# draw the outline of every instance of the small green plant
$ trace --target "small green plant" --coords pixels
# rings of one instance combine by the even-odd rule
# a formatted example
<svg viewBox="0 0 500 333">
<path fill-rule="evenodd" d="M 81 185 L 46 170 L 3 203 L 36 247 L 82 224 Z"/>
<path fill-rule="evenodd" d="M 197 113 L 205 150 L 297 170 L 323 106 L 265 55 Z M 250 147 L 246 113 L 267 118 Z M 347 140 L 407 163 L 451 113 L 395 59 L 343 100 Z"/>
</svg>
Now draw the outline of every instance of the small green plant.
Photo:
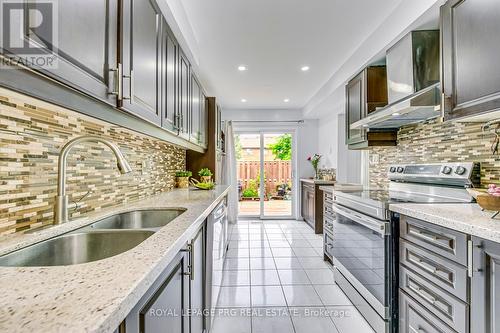
<svg viewBox="0 0 500 333">
<path fill-rule="evenodd" d="M 190 177 L 192 176 L 192 172 L 190 171 L 177 171 L 175 174 L 176 177 Z"/>
<path fill-rule="evenodd" d="M 211 177 L 213 174 L 209 168 L 201 168 L 203 169 L 199 170 L 198 175 L 201 177 Z"/>
<path fill-rule="evenodd" d="M 252 188 L 248 188 L 244 190 L 243 189 L 242 195 L 243 197 L 248 198 L 254 198 L 259 196 L 257 190 Z"/>
</svg>

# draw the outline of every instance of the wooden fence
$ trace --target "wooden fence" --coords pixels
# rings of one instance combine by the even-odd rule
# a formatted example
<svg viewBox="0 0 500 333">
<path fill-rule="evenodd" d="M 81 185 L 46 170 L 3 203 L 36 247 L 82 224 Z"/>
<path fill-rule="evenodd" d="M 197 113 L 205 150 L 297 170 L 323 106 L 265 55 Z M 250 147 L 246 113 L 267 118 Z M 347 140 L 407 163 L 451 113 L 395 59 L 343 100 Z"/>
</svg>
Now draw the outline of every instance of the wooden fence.
<svg viewBox="0 0 500 333">
<path fill-rule="evenodd" d="M 264 165 L 265 183 L 266 193 L 273 195 L 276 193 L 276 186 L 287 183 L 291 184 L 292 172 L 292 168 L 291 161 L 265 161 Z M 243 189 L 246 189 L 251 180 L 258 180 L 258 177 L 260 169 L 260 161 L 238 161 L 238 177 Z"/>
</svg>

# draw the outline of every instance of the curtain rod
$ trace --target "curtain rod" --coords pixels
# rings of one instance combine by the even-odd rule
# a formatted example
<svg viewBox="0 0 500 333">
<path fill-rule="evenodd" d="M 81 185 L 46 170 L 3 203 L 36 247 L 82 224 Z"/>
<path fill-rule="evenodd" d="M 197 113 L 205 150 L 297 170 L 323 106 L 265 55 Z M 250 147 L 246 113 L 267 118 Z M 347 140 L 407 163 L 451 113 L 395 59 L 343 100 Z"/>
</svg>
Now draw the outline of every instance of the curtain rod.
<svg viewBox="0 0 500 333">
<path fill-rule="evenodd" d="M 304 123 L 304 120 L 283 120 L 285 121 L 277 120 L 224 120 L 227 121 L 231 121 L 234 123 Z"/>
</svg>

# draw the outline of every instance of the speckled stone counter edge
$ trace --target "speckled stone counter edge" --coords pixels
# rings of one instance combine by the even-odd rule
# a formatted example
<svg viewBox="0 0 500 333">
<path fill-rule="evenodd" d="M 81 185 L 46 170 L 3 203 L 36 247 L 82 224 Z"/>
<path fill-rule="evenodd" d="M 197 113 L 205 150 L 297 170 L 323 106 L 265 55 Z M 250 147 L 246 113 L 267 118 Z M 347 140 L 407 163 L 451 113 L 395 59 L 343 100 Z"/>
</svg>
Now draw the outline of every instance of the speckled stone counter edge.
<svg viewBox="0 0 500 333">
<path fill-rule="evenodd" d="M 500 218 L 491 219 L 493 212 L 486 211 L 482 211 L 480 207 L 476 204 L 413 204 L 409 203 L 407 204 L 391 204 L 389 208 L 391 211 L 419 219 L 431 223 L 461 232 L 467 234 L 500 243 Z"/>
</svg>

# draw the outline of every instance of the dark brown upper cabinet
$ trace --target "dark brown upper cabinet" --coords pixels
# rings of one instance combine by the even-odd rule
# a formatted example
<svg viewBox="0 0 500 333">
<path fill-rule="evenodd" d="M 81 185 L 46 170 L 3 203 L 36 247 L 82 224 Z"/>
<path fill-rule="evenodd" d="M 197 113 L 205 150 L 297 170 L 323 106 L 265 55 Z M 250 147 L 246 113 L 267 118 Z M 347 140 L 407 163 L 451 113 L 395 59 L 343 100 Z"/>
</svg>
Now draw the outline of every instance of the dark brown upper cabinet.
<svg viewBox="0 0 500 333">
<path fill-rule="evenodd" d="M 349 82 L 346 87 L 346 143 L 350 149 L 362 149 L 371 146 L 395 145 L 396 139 L 396 134 L 393 130 L 387 131 L 369 131 L 366 129 L 351 129 L 350 125 L 363 118 L 380 107 L 385 107 L 388 103 L 387 80 L 386 66 L 371 66 L 366 68 Z"/>
<path fill-rule="evenodd" d="M 47 52 L 47 56 L 52 53 L 51 48 L 57 55 L 52 66 L 37 67 L 35 62 L 31 68 L 57 81 L 114 106 L 116 102 L 116 96 L 112 94 L 115 89 L 114 73 L 112 70 L 116 68 L 117 42 L 117 29 L 118 7 L 117 0 L 93 0 L 85 1 L 69 0 L 57 2 L 57 36 L 52 36 L 52 29 L 29 29 L 25 27 L 38 25 L 29 23 L 35 16 L 24 15 L 25 20 L 21 22 L 21 16 L 12 15 L 11 19 L 19 18 L 19 22 L 11 22 L 11 26 L 15 23 L 25 28 L 24 42 L 30 42 L 40 47 L 36 52 Z M 2 53 L 10 55 L 20 53 L 4 46 Z M 30 1 L 26 6 L 36 7 L 45 5 Z"/>
<path fill-rule="evenodd" d="M 177 94 L 178 98 L 178 109 L 176 122 L 179 130 L 179 135 L 189 141 L 190 136 L 191 108 L 191 66 L 188 59 L 181 49 L 179 49 L 178 65 L 179 64 L 178 71 L 178 90 Z"/>
<path fill-rule="evenodd" d="M 155 2 L 148 0 L 122 0 L 121 31 L 121 57 L 120 62 L 124 65 L 121 71 L 122 90 L 119 107 L 155 124 L 160 125 L 162 120 L 161 89 L 161 64 L 162 20 L 162 16 Z"/>
<path fill-rule="evenodd" d="M 500 2 L 496 0 L 450 0 L 441 7 L 442 65 L 443 104 L 445 119 L 454 119 L 483 114 L 500 109 L 500 73 L 498 69 L 500 46 L 498 33 L 500 29 Z"/>
<path fill-rule="evenodd" d="M 176 132 L 178 129 L 176 121 L 177 107 L 177 75 L 178 73 L 177 66 L 179 47 L 173 35 L 165 22 L 163 24 L 162 47 L 162 89 L 161 87 L 162 95 L 162 127 L 170 131 Z"/>
</svg>

